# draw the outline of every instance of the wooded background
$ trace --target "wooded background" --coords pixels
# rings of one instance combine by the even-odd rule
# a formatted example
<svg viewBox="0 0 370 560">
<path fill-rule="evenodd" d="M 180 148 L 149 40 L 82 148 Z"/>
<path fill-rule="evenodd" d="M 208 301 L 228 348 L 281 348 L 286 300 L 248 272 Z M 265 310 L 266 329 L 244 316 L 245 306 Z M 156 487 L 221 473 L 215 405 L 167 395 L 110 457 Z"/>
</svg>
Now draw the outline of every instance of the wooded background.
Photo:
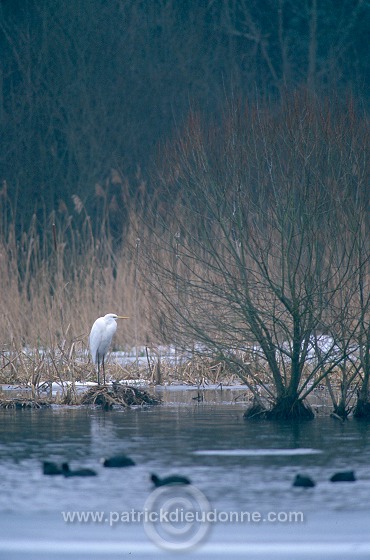
<svg viewBox="0 0 370 560">
<path fill-rule="evenodd" d="M 50 212 L 73 213 L 76 221 L 82 204 L 93 220 L 95 232 L 99 230 L 101 210 L 109 209 L 112 234 L 119 239 L 122 234 L 122 222 L 127 219 L 127 201 L 115 191 L 125 183 L 127 196 L 136 195 L 144 187 L 151 190 L 151 169 L 161 151 L 162 144 L 181 126 L 191 109 L 200 111 L 206 117 L 217 117 L 230 97 L 261 101 L 280 101 L 297 88 L 304 88 L 319 99 L 352 95 L 360 104 L 365 102 L 370 71 L 368 46 L 370 6 L 366 0 L 78 0 L 1 0 L 0 5 L 0 165 L 2 224 L 13 223 L 18 237 L 36 215 L 36 224 L 42 225 Z"/>
</svg>

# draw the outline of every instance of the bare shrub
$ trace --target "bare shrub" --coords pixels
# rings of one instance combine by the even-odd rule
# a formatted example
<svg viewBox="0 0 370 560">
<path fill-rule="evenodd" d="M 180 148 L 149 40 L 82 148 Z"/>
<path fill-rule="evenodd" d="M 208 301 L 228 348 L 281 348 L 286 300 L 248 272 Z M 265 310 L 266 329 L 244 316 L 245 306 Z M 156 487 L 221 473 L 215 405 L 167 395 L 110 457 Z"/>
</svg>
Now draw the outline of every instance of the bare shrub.
<svg viewBox="0 0 370 560">
<path fill-rule="evenodd" d="M 318 104 L 308 97 L 297 95 L 276 109 L 232 105 L 220 122 L 206 124 L 196 115 L 191 115 L 186 127 L 167 150 L 166 159 L 158 181 L 162 201 L 177 193 L 175 205 L 156 205 L 152 218 L 152 230 L 145 241 L 146 279 L 157 293 L 158 330 L 177 345 L 198 347 L 200 353 L 221 356 L 252 390 L 259 405 L 263 404 L 256 387 L 261 388 L 271 407 L 270 416 L 279 418 L 312 417 L 312 413 L 304 403 L 304 398 L 337 366 L 349 357 L 351 346 L 360 330 L 360 321 L 345 324 L 348 338 L 341 341 L 336 328 L 338 294 L 345 293 L 350 302 L 357 289 L 352 277 L 364 270 L 365 262 L 356 260 L 356 243 L 359 227 L 357 217 L 366 203 L 365 147 L 363 141 L 367 126 L 356 115 L 350 104 L 346 114 Z M 330 333 L 333 341 L 312 360 L 314 336 L 321 333 Z M 263 365 L 258 371 L 239 358 L 242 352 L 254 353 Z M 349 303 L 347 316 L 355 317 L 356 304 Z M 369 315 L 368 299 L 360 316 Z M 352 208 L 351 223 L 344 208 Z"/>
</svg>

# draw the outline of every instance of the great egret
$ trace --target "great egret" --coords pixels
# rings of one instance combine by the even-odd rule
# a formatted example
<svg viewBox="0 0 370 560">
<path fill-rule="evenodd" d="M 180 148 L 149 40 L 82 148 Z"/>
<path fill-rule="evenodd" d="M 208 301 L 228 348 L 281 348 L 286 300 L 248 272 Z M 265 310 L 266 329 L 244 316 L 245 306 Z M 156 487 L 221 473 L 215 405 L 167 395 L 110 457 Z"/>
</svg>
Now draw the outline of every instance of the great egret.
<svg viewBox="0 0 370 560">
<path fill-rule="evenodd" d="M 105 386 L 105 356 L 107 353 L 113 337 L 117 329 L 117 319 L 128 319 L 129 317 L 120 316 L 110 313 L 97 319 L 94 323 L 91 330 L 89 338 L 90 351 L 93 361 L 97 366 L 98 374 L 98 386 L 100 383 L 100 366 L 102 366 L 103 374 L 103 381 Z"/>
<path fill-rule="evenodd" d="M 131 458 L 124 455 L 117 455 L 112 457 L 103 459 L 102 462 L 104 467 L 111 468 L 121 468 L 126 467 L 133 466 L 136 464 L 135 463 Z"/>
<path fill-rule="evenodd" d="M 161 479 L 157 476 L 158 475 L 152 474 L 150 478 L 153 483 L 157 487 L 168 485 L 187 485 L 191 484 L 191 481 L 187 478 L 182 476 L 174 475 L 169 476 Z"/>
</svg>

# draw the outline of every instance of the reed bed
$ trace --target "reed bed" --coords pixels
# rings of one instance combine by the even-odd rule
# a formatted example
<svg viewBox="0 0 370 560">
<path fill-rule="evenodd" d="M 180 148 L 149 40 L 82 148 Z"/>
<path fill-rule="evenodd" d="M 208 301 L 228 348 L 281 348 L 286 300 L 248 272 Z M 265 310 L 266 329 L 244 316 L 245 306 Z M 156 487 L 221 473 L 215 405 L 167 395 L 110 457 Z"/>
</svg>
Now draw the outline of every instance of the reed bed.
<svg viewBox="0 0 370 560">
<path fill-rule="evenodd" d="M 5 231 L 0 222 L 0 303 L 2 311 L 0 318 L 0 350 L 2 359 L 0 377 L 20 378 L 29 377 L 29 369 L 54 369 L 54 375 L 59 375 L 60 369 L 68 370 L 76 347 L 82 344 L 87 347 L 90 328 L 96 318 L 109 312 L 128 315 L 132 319 L 118 330 L 115 340 L 115 348 L 123 348 L 145 344 L 150 337 L 150 315 L 145 304 L 145 293 L 138 296 L 137 263 L 128 242 L 117 251 L 113 251 L 113 241 L 107 233 L 94 236 L 88 215 L 79 225 L 75 224 L 72 216 L 52 216 L 40 225 L 34 218 L 27 230 L 17 237 L 12 225 Z M 57 365 L 54 358 L 58 353 L 59 357 Z"/>
</svg>

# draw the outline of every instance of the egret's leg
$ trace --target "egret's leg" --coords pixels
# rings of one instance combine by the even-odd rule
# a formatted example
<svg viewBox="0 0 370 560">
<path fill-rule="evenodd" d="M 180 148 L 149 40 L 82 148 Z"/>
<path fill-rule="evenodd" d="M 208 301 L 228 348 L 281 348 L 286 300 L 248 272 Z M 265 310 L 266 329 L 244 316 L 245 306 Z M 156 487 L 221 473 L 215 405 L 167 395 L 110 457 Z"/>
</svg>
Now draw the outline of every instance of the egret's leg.
<svg viewBox="0 0 370 560">
<path fill-rule="evenodd" d="M 100 357 L 98 353 L 97 354 L 97 360 L 98 370 L 97 377 L 98 385 L 100 385 Z"/>
<path fill-rule="evenodd" d="M 104 358 L 105 358 L 104 354 L 102 360 L 103 376 L 103 382 L 104 386 L 106 384 L 105 377 L 105 363 Z"/>
</svg>

